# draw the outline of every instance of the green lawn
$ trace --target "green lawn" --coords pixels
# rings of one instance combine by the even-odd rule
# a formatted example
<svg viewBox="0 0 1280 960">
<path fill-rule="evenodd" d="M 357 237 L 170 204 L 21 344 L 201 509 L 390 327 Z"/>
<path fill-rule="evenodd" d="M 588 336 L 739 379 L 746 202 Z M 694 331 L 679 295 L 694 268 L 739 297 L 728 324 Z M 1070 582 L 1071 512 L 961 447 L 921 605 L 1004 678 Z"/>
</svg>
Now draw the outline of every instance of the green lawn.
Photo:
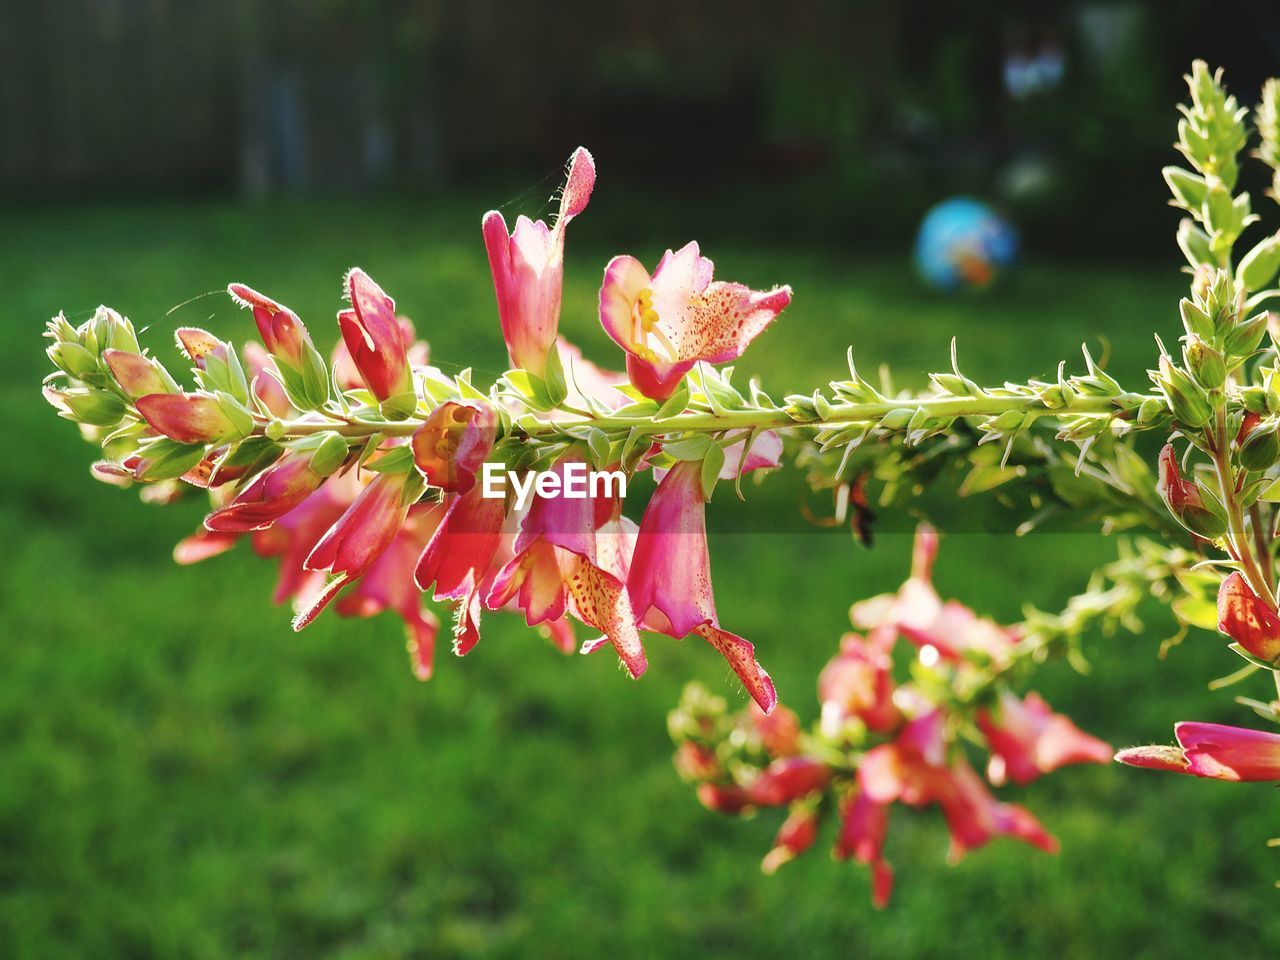
<svg viewBox="0 0 1280 960">
<path fill-rule="evenodd" d="M 430 684 L 411 679 L 395 620 L 350 621 L 327 615 L 300 636 L 268 601 L 270 568 L 244 550 L 190 569 L 171 564 L 171 545 L 199 522 L 199 502 L 158 509 L 87 477 L 93 453 L 39 398 L 42 322 L 60 308 L 78 321 L 104 300 L 152 329 L 147 342 L 170 360 L 172 326 L 196 324 L 245 339 L 252 325 L 219 295 L 168 308 L 239 278 L 298 308 L 319 340 L 331 343 L 342 270 L 362 264 L 417 322 L 441 365 L 500 371 L 504 360 L 478 227 L 483 198 L 472 202 L 66 209 L 11 217 L 0 240 L 4 298 L 0 374 L 6 418 L 0 598 L 0 957 L 58 957 L 841 956 L 909 958 L 1275 956 L 1280 934 L 1273 882 L 1280 874 L 1274 792 L 1110 768 L 1069 768 L 1019 794 L 1064 841 L 1057 858 L 1001 841 L 950 869 L 939 815 L 895 813 L 888 852 L 900 879 L 890 910 L 873 911 L 863 870 L 834 864 L 822 847 L 769 879 L 757 869 L 779 819 L 774 812 L 745 823 L 706 813 L 671 771 L 664 716 L 690 678 L 742 699 L 726 668 L 706 645 L 653 638 L 644 680 L 628 682 L 608 656 L 564 658 L 511 617 L 489 616 L 482 644 L 463 662 L 443 653 Z M 921 292 L 899 256 L 872 259 L 844 249 L 772 249 L 766 233 L 705 246 L 726 279 L 794 284 L 796 303 L 742 363 L 780 394 L 839 375 L 850 340 L 867 368 L 885 360 L 918 385 L 958 334 L 967 373 L 980 380 L 1048 373 L 1085 338 L 1108 337 L 1117 376 L 1139 384 L 1156 328 L 1174 338 L 1180 281 L 1171 242 L 1166 266 L 1032 264 L 991 297 L 948 300 Z M 850 601 L 894 586 L 907 568 L 909 523 L 886 518 L 887 534 L 872 553 L 833 533 L 720 535 L 713 544 L 721 619 L 755 641 L 785 700 L 811 720 L 817 671 L 834 650 Z M 1170 737 L 1175 719 L 1249 720 L 1204 683 L 1239 664 L 1217 639 L 1195 635 L 1161 664 L 1154 655 L 1170 624 L 1155 610 L 1147 637 L 1093 638 L 1091 677 L 1051 664 L 1038 683 L 1052 704 L 1117 745 Z M 1009 619 L 1028 601 L 1053 609 L 1116 547 L 1096 535 L 956 534 L 945 540 L 937 577 L 942 591 Z M 591 309 L 608 238 L 628 232 L 593 209 L 571 228 L 564 328 L 598 362 L 616 362 Z M 800 487 L 784 472 L 752 506 L 716 505 L 736 516 L 791 509 Z M 643 236 L 630 249 L 647 262 L 688 238 Z"/>
</svg>

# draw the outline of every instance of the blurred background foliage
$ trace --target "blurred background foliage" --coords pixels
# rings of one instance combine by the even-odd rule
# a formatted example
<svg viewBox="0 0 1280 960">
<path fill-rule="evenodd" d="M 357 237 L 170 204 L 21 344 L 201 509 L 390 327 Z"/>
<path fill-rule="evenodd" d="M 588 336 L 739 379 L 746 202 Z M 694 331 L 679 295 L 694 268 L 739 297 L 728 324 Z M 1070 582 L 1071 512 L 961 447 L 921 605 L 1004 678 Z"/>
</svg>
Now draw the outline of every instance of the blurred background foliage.
<svg viewBox="0 0 1280 960">
<path fill-rule="evenodd" d="M 1049 374 L 1084 341 L 1105 341 L 1110 373 L 1141 385 L 1155 330 L 1172 339 L 1184 284 L 1159 167 L 1170 161 L 1180 77 L 1195 55 L 1220 63 L 1244 103 L 1280 65 L 1274 5 L 1258 3 L 675 2 L 530 4 L 252 0 L 0 0 L 0 227 L 0 397 L 7 447 L 0 510 L 0 957 L 864 956 L 869 958 L 1261 956 L 1278 949 L 1274 792 L 1103 767 L 1071 768 L 1017 793 L 1064 842 L 1058 858 L 1000 841 L 950 869 L 940 817 L 896 814 L 888 852 L 900 875 L 892 909 L 872 911 L 864 873 L 814 853 L 767 879 L 757 871 L 777 819 L 731 822 L 701 809 L 672 771 L 664 718 L 688 678 L 741 702 L 736 683 L 706 645 L 652 639 L 649 675 L 630 684 L 607 656 L 565 659 L 511 616 L 489 616 L 483 642 L 465 662 L 443 655 L 429 685 L 411 679 L 395 621 L 325 618 L 296 637 L 268 598 L 270 567 L 243 550 L 193 569 L 173 566 L 169 549 L 201 519 L 197 497 L 163 510 L 89 480 L 93 452 L 39 398 L 43 321 L 62 308 L 79 323 L 103 300 L 133 317 L 149 347 L 175 362 L 169 330 L 185 323 L 244 340 L 252 327 L 217 291 L 243 279 L 296 308 L 327 349 L 343 270 L 359 262 L 397 298 L 443 367 L 495 375 L 505 363 L 478 226 L 484 209 L 543 214 L 565 158 L 579 142 L 594 149 L 602 180 L 569 239 L 563 329 L 597 363 L 619 366 L 593 310 L 603 262 L 623 250 L 652 264 L 663 249 L 697 236 L 725 279 L 794 285 L 796 302 L 740 364 L 778 395 L 842 376 L 850 341 L 865 369 L 889 362 L 904 385 L 921 387 L 957 335 L 965 373 L 982 382 Z M 785 702 L 812 720 L 816 674 L 836 648 L 850 602 L 895 587 L 908 567 L 911 506 L 883 517 L 875 550 L 795 521 L 803 478 L 785 469 L 737 505 L 723 490 L 714 505 L 716 589 L 725 625 L 755 640 Z M 1239 662 L 1214 636 L 1195 634 L 1157 661 L 1173 621 L 1153 603 L 1145 635 L 1089 638 L 1090 677 L 1054 663 L 1036 681 L 1051 704 L 1115 745 L 1168 740 L 1174 719 L 1247 722 L 1228 697 L 1204 688 Z M 1009 623 L 1026 603 L 1057 610 L 1117 548 L 1114 539 L 1080 531 L 1013 538 L 1011 519 L 987 502 L 944 510 L 939 589 Z M 917 214 L 956 190 L 998 201 L 1025 233 L 1027 262 L 985 295 L 947 298 L 921 288 L 907 261 Z"/>
</svg>

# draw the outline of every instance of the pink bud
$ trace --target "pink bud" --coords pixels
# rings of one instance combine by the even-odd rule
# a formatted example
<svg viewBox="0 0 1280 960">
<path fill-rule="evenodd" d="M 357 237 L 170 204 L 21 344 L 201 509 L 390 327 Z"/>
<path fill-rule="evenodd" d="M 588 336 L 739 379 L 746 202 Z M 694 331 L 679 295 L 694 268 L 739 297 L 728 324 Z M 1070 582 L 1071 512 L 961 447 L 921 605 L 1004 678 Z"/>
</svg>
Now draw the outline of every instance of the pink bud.
<svg viewBox="0 0 1280 960">
<path fill-rule="evenodd" d="M 407 345 L 395 311 L 395 302 L 359 267 L 350 270 L 343 283 L 352 307 L 339 313 L 338 320 L 345 345 L 366 386 L 380 402 L 400 394 L 412 392 L 412 377 L 407 357 Z"/>
<path fill-rule="evenodd" d="M 135 401 L 138 411 L 150 426 L 159 433 L 177 442 L 192 444 L 211 442 L 233 434 L 236 428 L 223 410 L 217 398 L 206 394 L 160 393 L 140 397 Z"/>
<path fill-rule="evenodd" d="M 818 816 L 815 810 L 806 808 L 793 811 L 784 822 L 775 838 L 773 847 L 762 862 L 762 871 L 767 875 L 772 875 L 781 866 L 809 849 L 817 838 Z"/>
<path fill-rule="evenodd" d="M 436 407 L 414 434 L 412 444 L 416 466 L 430 484 L 449 492 L 464 493 L 475 484 L 476 474 L 493 448 L 498 424 L 497 411 L 488 403 L 473 401 L 448 401 Z"/>
<path fill-rule="evenodd" d="M 751 805 L 743 788 L 735 785 L 725 785 L 709 783 L 703 783 L 698 785 L 696 792 L 697 797 L 704 807 L 715 812 L 735 815 Z"/>
<path fill-rule="evenodd" d="M 780 806 L 824 788 L 830 780 L 830 770 L 826 765 L 810 757 L 796 756 L 773 761 L 747 788 L 747 796 L 751 804 L 762 806 Z"/>
<path fill-rule="evenodd" d="M 210 514 L 205 520 L 206 529 L 216 532 L 241 533 L 265 528 L 297 506 L 319 487 L 324 478 L 311 469 L 311 452 L 293 452 L 286 455 L 256 476 L 235 498 L 230 504 Z"/>
<path fill-rule="evenodd" d="M 139 354 L 112 349 L 107 349 L 102 355 L 118 385 L 133 400 L 149 394 L 168 393 L 174 391 L 174 384 L 164 374 L 156 362 Z"/>
<path fill-rule="evenodd" d="M 1197 776 L 1232 781 L 1280 781 L 1280 734 L 1211 723 L 1193 722 L 1182 722 L 1175 725 L 1175 734 L 1186 758 L 1189 772 Z"/>
<path fill-rule="evenodd" d="M 1274 610 L 1254 593 L 1240 572 L 1232 572 L 1221 585 L 1218 597 L 1218 628 L 1252 655 L 1270 663 L 1280 659 L 1280 618 Z"/>
<path fill-rule="evenodd" d="M 228 352 L 227 344 L 208 332 L 198 328 L 185 327 L 176 329 L 175 336 L 178 344 L 198 369 L 206 368 L 206 357 L 211 356 L 225 360 Z"/>
<path fill-rule="evenodd" d="M 250 308 L 267 351 L 278 360 L 297 370 L 302 364 L 304 351 L 310 340 L 307 330 L 294 312 L 244 284 L 232 282 L 227 289 L 234 301 L 241 306 Z"/>
</svg>

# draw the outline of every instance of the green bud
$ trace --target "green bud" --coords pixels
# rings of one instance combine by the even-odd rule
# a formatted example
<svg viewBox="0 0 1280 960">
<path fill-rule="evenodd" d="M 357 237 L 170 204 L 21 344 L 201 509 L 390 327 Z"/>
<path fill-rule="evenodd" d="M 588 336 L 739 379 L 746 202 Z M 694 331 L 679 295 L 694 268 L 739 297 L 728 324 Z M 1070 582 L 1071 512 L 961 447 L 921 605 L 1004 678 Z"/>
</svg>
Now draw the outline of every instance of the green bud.
<svg viewBox="0 0 1280 960">
<path fill-rule="evenodd" d="M 1280 235 L 1273 235 L 1262 240 L 1242 258 L 1236 272 L 1236 277 L 1247 291 L 1254 291 L 1262 289 L 1268 285 L 1280 269 Z"/>
<path fill-rule="evenodd" d="M 1176 236 L 1177 244 L 1192 267 L 1204 264 L 1211 265 L 1216 264 L 1217 259 L 1212 250 L 1209 236 L 1189 218 L 1185 218 L 1180 222 Z"/>
<path fill-rule="evenodd" d="M 1268 315 L 1265 311 L 1240 323 L 1228 332 L 1223 341 L 1223 348 L 1227 355 L 1234 358 L 1249 356 L 1257 350 L 1267 330 L 1268 324 Z"/>
<path fill-rule="evenodd" d="M 1267 392 L 1264 388 L 1257 386 L 1249 386 L 1240 391 L 1241 400 L 1245 409 L 1256 414 L 1264 414 L 1268 413 L 1267 402 Z"/>
<path fill-rule="evenodd" d="M 272 419 L 267 424 L 264 431 L 267 438 L 273 441 L 278 441 L 283 438 L 286 431 L 286 426 L 284 422 L 278 419 Z"/>
<path fill-rule="evenodd" d="M 1176 166 L 1166 166 L 1161 172 L 1175 199 L 1176 205 L 1189 210 L 1198 210 L 1204 202 L 1208 188 L 1205 179 L 1201 176 Z"/>
<path fill-rule="evenodd" d="M 1147 397 L 1139 407 L 1136 419 L 1139 425 L 1146 426 L 1153 423 L 1167 411 L 1167 405 L 1157 397 Z"/>
<path fill-rule="evenodd" d="M 1187 367 L 1197 382 L 1207 390 L 1213 390 L 1219 388 L 1226 382 L 1227 370 L 1222 354 L 1215 350 L 1201 338 L 1193 335 L 1189 337 L 1183 351 Z"/>
<path fill-rule="evenodd" d="M 1188 335 L 1195 335 L 1207 339 L 1213 339 L 1215 331 L 1213 323 L 1209 316 L 1194 301 L 1184 297 L 1179 304 L 1180 313 L 1184 327 Z"/>
<path fill-rule="evenodd" d="M 891 410 L 882 417 L 879 424 L 883 429 L 894 431 L 904 429 L 911 423 L 916 411 L 908 408 L 903 407 Z"/>
<path fill-rule="evenodd" d="M 411 390 L 388 397 L 379 406 L 379 410 L 382 416 L 389 420 L 399 421 L 410 417 L 417 408 L 417 394 Z"/>
<path fill-rule="evenodd" d="M 51 361 L 61 370 L 76 379 L 83 379 L 87 376 L 100 372 L 100 368 L 97 356 L 75 341 L 61 341 L 53 344 L 46 351 Z"/>
<path fill-rule="evenodd" d="M 311 457 L 310 466 L 315 473 L 326 478 L 338 470 L 346 460 L 349 453 L 349 448 L 347 440 L 337 433 L 330 431 L 322 435 L 323 438 Z"/>
<path fill-rule="evenodd" d="M 86 390 L 46 391 L 46 399 L 61 409 L 67 418 L 77 422 L 97 426 L 114 426 L 124 417 L 125 405 L 115 394 L 103 391 L 90 389 Z"/>
<path fill-rule="evenodd" d="M 1160 369 L 1152 378 L 1164 394 L 1176 421 L 1192 429 L 1198 429 L 1208 422 L 1213 412 L 1207 393 L 1186 372 L 1173 364 L 1167 356 L 1161 356 Z"/>
<path fill-rule="evenodd" d="M 1246 436 L 1237 453 L 1237 462 L 1247 470 L 1263 470 L 1275 464 L 1280 458 L 1280 436 L 1277 432 L 1277 422 L 1269 419 L 1259 424 Z"/>
</svg>

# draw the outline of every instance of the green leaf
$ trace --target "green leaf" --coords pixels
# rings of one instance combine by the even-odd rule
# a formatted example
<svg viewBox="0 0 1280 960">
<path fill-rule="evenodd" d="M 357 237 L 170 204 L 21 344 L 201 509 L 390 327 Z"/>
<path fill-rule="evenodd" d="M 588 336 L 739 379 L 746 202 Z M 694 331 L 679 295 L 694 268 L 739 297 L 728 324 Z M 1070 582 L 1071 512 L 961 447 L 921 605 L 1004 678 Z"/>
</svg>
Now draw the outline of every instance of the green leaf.
<svg viewBox="0 0 1280 960">
<path fill-rule="evenodd" d="M 696 434 L 675 440 L 667 440 L 661 441 L 662 450 L 676 460 L 689 461 L 702 460 L 706 455 L 709 447 L 714 445 L 712 440 L 706 434 Z"/>
<path fill-rule="evenodd" d="M 723 448 L 713 442 L 707 450 L 706 455 L 702 463 L 700 476 L 703 495 L 705 500 L 710 500 L 725 462 L 725 454 Z"/>
<path fill-rule="evenodd" d="M 559 406 L 568 398 L 568 386 L 557 344 L 553 342 L 546 358 L 546 366 L 543 377 L 551 409 Z"/>
<path fill-rule="evenodd" d="M 181 444 L 163 437 L 149 445 L 141 452 L 144 459 L 148 464 L 141 477 L 144 481 L 150 482 L 178 478 L 201 462 L 206 452 L 204 445 L 194 444 Z"/>
<path fill-rule="evenodd" d="M 413 469 L 414 458 L 412 448 L 406 445 L 396 447 L 374 460 L 364 464 L 365 469 L 379 473 L 406 473 Z"/>
<path fill-rule="evenodd" d="M 679 387 L 661 406 L 652 418 L 656 421 L 669 419 L 682 413 L 688 405 L 690 393 L 687 381 L 682 381 Z"/>
<path fill-rule="evenodd" d="M 610 443 L 607 435 L 600 428 L 590 427 L 586 434 L 586 440 L 595 466 L 599 468 L 606 466 L 609 461 Z"/>
</svg>

